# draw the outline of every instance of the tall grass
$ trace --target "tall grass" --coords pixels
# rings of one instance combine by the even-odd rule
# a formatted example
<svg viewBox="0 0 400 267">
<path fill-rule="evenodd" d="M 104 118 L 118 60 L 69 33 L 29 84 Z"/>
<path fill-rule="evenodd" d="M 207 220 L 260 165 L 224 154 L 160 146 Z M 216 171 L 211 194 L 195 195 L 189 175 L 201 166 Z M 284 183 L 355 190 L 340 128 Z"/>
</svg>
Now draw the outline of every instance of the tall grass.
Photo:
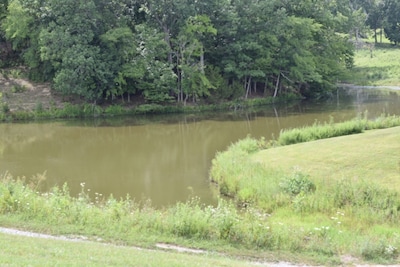
<svg viewBox="0 0 400 267">
<path fill-rule="evenodd" d="M 322 124 L 317 122 L 312 125 L 301 128 L 297 128 L 281 131 L 277 143 L 282 146 L 287 145 L 317 140 L 321 139 L 354 134 L 361 133 L 367 130 L 388 128 L 391 127 L 400 126 L 400 117 L 398 116 L 381 115 L 381 116 L 373 120 L 369 120 L 365 118 L 357 118 L 349 121 L 338 123 L 331 122 Z"/>
</svg>

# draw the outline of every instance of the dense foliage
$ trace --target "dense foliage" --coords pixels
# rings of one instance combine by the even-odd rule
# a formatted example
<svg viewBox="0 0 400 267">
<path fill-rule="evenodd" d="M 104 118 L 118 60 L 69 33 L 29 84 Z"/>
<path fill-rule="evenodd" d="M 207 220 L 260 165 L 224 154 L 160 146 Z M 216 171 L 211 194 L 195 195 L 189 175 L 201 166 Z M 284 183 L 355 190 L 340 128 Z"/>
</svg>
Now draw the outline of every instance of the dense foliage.
<svg viewBox="0 0 400 267">
<path fill-rule="evenodd" d="M 389 39 L 396 42 L 399 34 L 397 23 L 399 6 L 396 1 L 314 0 L 257 1 L 237 0 L 207 0 L 201 1 L 169 0 L 158 1 L 150 0 L 50 0 L 7 0 L 0 3 L 0 62 L 2 66 L 22 64 L 28 67 L 30 78 L 36 80 L 51 81 L 55 90 L 68 94 L 75 94 L 91 101 L 119 98 L 130 100 L 130 96 L 140 96 L 149 103 L 182 102 L 204 100 L 214 103 L 221 100 L 245 98 L 252 94 L 275 96 L 282 93 L 294 93 L 304 95 L 313 95 L 326 92 L 337 80 L 346 68 L 352 65 L 353 47 L 349 39 L 361 35 L 367 22 L 374 30 L 384 26 Z"/>
</svg>

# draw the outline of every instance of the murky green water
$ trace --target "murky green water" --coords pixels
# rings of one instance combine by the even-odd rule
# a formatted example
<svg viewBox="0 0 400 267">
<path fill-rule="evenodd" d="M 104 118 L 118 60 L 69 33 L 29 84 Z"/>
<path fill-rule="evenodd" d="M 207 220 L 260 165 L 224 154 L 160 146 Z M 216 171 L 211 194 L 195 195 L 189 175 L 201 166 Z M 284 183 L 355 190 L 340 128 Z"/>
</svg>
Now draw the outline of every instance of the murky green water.
<svg viewBox="0 0 400 267">
<path fill-rule="evenodd" d="M 309 125 L 317 121 L 328 121 L 332 119 L 339 121 L 350 119 L 367 110 L 370 118 L 385 113 L 400 115 L 400 97 L 396 94 L 377 95 L 373 90 L 355 90 L 349 95 L 334 97 L 329 101 L 314 103 L 303 102 L 287 105 L 265 107 L 254 113 L 236 112 L 197 116 L 191 115 L 140 117 L 85 121 L 67 121 L 19 124 L 0 124 L 0 174 L 8 172 L 15 176 L 31 177 L 36 174 L 46 172 L 46 179 L 43 189 L 68 182 L 72 195 L 81 191 L 81 183 L 85 183 L 85 191 L 89 189 L 92 196 L 96 193 L 107 195 L 112 194 L 118 198 L 128 195 L 137 200 L 151 199 L 154 205 L 161 206 L 187 200 L 192 195 L 198 196 L 206 203 L 215 203 L 215 196 L 208 180 L 208 173 L 212 159 L 217 151 L 222 151 L 230 144 L 250 134 L 255 137 L 263 136 L 269 139 L 278 135 L 281 129 Z"/>
</svg>

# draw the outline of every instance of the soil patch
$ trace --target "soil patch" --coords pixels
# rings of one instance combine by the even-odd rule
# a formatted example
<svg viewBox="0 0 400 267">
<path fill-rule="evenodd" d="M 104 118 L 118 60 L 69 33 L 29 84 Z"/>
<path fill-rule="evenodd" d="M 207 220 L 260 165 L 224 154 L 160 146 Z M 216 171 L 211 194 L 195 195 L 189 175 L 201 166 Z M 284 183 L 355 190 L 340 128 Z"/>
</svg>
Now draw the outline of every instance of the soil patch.
<svg viewBox="0 0 400 267">
<path fill-rule="evenodd" d="M 39 108 L 45 109 L 49 109 L 50 107 L 57 108 L 63 108 L 65 100 L 63 96 L 54 92 L 51 88 L 49 83 L 33 83 L 24 79 L 18 78 L 4 77 L 4 75 L 0 74 L 0 92 L 2 95 L 1 101 L 6 104 L 8 108 L 11 112 L 18 111 L 32 111 Z"/>
</svg>

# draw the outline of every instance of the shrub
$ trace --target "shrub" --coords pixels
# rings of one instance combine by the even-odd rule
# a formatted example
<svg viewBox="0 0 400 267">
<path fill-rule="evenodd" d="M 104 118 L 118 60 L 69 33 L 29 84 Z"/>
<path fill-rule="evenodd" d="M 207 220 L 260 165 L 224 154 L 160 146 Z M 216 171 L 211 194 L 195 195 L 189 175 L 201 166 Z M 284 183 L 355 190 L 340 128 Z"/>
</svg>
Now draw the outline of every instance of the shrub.
<svg viewBox="0 0 400 267">
<path fill-rule="evenodd" d="M 284 179 L 280 184 L 280 186 L 284 192 L 289 194 L 293 196 L 299 195 L 301 193 L 305 194 L 315 192 L 316 188 L 315 184 L 309 179 L 309 176 L 297 171 L 290 176 Z"/>
<path fill-rule="evenodd" d="M 10 109 L 7 103 L 1 103 L 0 101 L 0 105 L 1 111 L 0 113 L 4 113 L 5 114 L 11 111 L 10 110 Z"/>
<path fill-rule="evenodd" d="M 135 110 L 135 113 L 140 114 L 158 113 L 159 113 L 164 109 L 162 105 L 156 104 L 141 104 L 143 105 L 139 105 Z"/>
<path fill-rule="evenodd" d="M 399 255 L 399 249 L 390 244 L 386 244 L 383 240 L 379 241 L 373 240 L 369 240 L 363 244 L 361 248 L 361 254 L 364 259 L 370 261 L 381 261 L 382 259 L 387 260 L 392 260 L 396 259 Z"/>
<path fill-rule="evenodd" d="M 106 113 L 104 114 L 111 115 L 120 115 L 125 114 L 127 113 L 124 107 L 123 107 L 119 105 L 111 105 L 107 107 L 104 112 Z"/>
</svg>

